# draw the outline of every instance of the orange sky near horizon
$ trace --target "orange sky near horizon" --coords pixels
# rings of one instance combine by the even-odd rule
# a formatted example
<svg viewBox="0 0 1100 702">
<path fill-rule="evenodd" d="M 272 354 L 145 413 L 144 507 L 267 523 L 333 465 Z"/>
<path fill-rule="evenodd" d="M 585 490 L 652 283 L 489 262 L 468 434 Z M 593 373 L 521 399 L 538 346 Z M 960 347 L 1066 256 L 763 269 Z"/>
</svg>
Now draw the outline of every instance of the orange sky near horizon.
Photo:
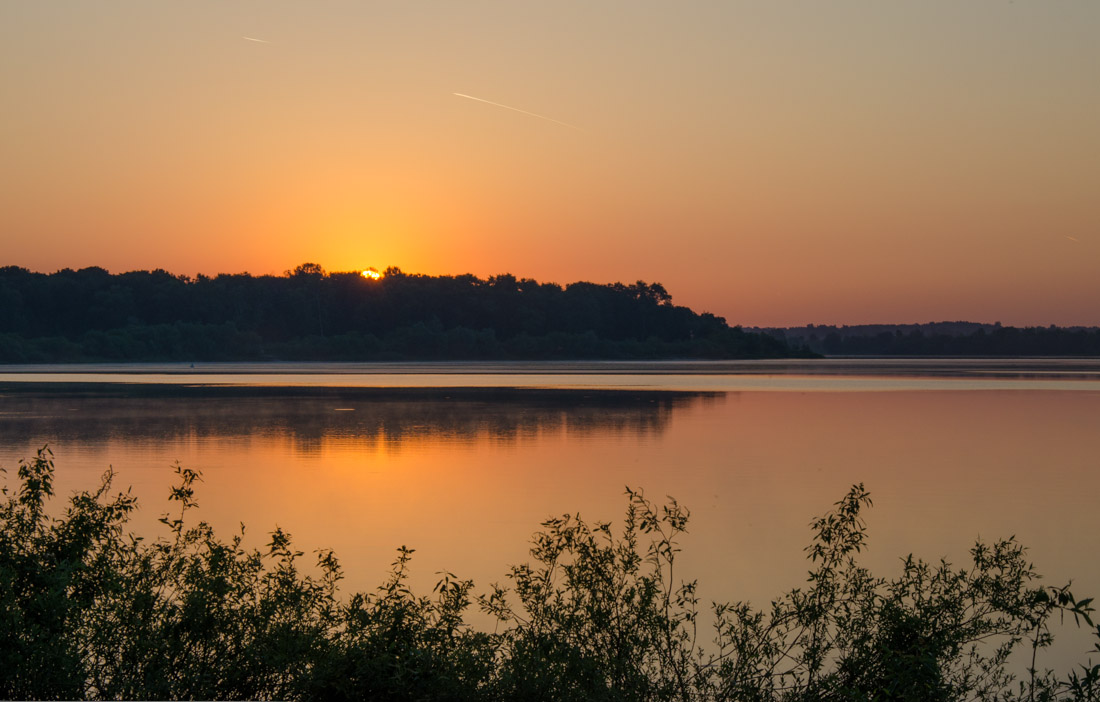
<svg viewBox="0 0 1100 702">
<path fill-rule="evenodd" d="M 395 265 L 410 273 L 491 275 L 505 272 L 546 281 L 661 281 L 679 303 L 748 326 L 968 320 L 1023 325 L 1100 324 L 1100 44 L 1100 4 L 1091 0 L 923 0 L 919 2 L 752 0 L 527 4 L 496 0 L 476 3 L 229 0 L 168 3 L 56 1 L 0 4 L 0 263 L 44 271 L 98 265 L 114 271 L 161 268 L 183 274 L 231 272 L 278 273 L 310 260 L 334 271 Z"/>
</svg>

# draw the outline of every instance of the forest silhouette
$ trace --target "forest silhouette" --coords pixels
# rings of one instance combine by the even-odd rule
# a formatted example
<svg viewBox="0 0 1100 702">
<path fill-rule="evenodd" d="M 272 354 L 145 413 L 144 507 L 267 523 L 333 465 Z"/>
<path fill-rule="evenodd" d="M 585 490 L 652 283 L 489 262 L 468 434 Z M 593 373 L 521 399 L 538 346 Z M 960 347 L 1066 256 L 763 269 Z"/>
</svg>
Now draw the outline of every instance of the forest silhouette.
<svg viewBox="0 0 1100 702">
<path fill-rule="evenodd" d="M 326 273 L 319 265 L 307 262 L 281 276 L 240 274 L 187 277 L 160 270 L 114 274 L 97 267 L 44 274 L 13 266 L 0 268 L 0 362 L 313 360 L 522 359 L 768 358 L 812 355 L 775 338 L 729 326 L 723 318 L 673 304 L 670 295 L 660 283 L 604 284 L 577 282 L 564 286 L 501 274 L 484 279 L 471 275 L 447 276 L 412 275 L 391 267 L 376 279 L 357 271 Z"/>
</svg>

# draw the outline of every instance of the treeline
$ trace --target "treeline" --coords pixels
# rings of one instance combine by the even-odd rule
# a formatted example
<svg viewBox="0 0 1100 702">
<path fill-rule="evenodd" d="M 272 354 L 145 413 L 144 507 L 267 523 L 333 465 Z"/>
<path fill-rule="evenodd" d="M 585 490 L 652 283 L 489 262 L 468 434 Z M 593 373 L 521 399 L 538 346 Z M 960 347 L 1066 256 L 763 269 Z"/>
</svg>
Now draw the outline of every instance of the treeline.
<svg viewBox="0 0 1100 702">
<path fill-rule="evenodd" d="M 503 275 L 490 277 L 410 275 L 391 267 L 377 280 L 352 272 L 327 273 L 315 264 L 304 264 L 282 276 L 229 275 L 186 277 L 159 270 L 111 274 L 102 268 L 66 269 L 48 275 L 17 267 L 0 267 L 0 362 L 119 360 L 126 361 L 495 359 L 658 358 L 738 358 L 798 356 L 784 341 L 728 326 L 723 318 L 672 304 L 671 297 L 659 283 L 610 284 L 574 283 L 566 286 Z"/>
<path fill-rule="evenodd" d="M 1100 356 L 1100 327 L 1019 327 L 963 322 L 941 322 L 928 324 L 835 326 L 811 325 L 805 327 L 764 329 L 758 330 L 793 346 L 805 348 L 817 353 L 831 355 L 904 356 Z"/>
<path fill-rule="evenodd" d="M 1083 656 L 1080 665 L 1059 675 L 1043 667 L 1044 654 L 1062 623 L 1093 627 L 1091 599 L 1077 599 L 1067 588 L 1040 584 L 1023 548 L 1012 539 L 974 546 L 970 564 L 960 567 L 906 557 L 894 579 L 875 576 L 857 561 L 868 537 L 862 515 L 871 498 L 859 484 L 827 514 L 813 521 L 807 582 L 759 609 L 746 602 L 701 604 L 694 582 L 673 581 L 675 560 L 690 514 L 673 500 L 660 506 L 631 490 L 622 527 L 568 516 L 547 520 L 532 541 L 531 562 L 510 568 L 507 585 L 477 593 L 472 582 L 444 573 L 430 596 L 416 595 L 407 584 L 413 550 L 401 546 L 388 578 L 374 591 L 342 595 L 340 563 L 331 552 L 319 552 L 314 565 L 305 564 L 288 535 L 276 528 L 264 550 L 246 549 L 239 533 L 224 541 L 205 523 L 192 520 L 198 474 L 180 467 L 161 537 L 140 539 L 126 530 L 136 502 L 129 493 L 111 494 L 110 473 L 98 490 L 74 494 L 61 517 L 49 513 L 54 468 L 48 451 L 19 466 L 17 483 L 5 488 L 0 506 L 0 699 L 200 699 L 548 701 L 817 702 L 825 700 L 917 700 L 1082 701 L 1100 698 L 1100 665 Z M 467 612 L 475 606 L 496 621 L 491 631 L 470 627 Z"/>
</svg>

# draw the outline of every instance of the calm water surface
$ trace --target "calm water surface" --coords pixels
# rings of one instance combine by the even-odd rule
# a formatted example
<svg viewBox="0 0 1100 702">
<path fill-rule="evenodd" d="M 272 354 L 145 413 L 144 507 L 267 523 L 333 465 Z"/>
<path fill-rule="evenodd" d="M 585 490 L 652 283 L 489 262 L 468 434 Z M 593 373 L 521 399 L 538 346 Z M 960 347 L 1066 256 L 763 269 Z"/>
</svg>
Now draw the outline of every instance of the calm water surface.
<svg viewBox="0 0 1100 702">
<path fill-rule="evenodd" d="M 704 599 L 766 601 L 805 582 L 809 519 L 827 510 L 855 482 L 864 482 L 874 498 L 866 563 L 885 576 L 898 572 L 898 557 L 908 553 L 962 562 L 975 539 L 1017 536 L 1051 584 L 1073 579 L 1077 594 L 1100 594 L 1100 361 L 859 361 L 832 360 L 814 363 L 544 364 L 392 364 L 388 365 L 0 367 L 0 465 L 10 470 L 46 442 L 56 454 L 58 493 L 89 487 L 112 464 L 120 487 L 132 486 L 144 505 L 135 527 L 154 535 L 175 460 L 203 472 L 199 514 L 226 536 L 244 521 L 256 546 L 276 524 L 292 533 L 299 549 L 335 548 L 345 567 L 349 590 L 377 586 L 399 545 L 414 547 L 414 584 L 427 593 L 439 570 L 473 578 L 481 588 L 503 579 L 508 565 L 526 560 L 529 536 L 546 516 L 577 511 L 589 519 L 617 520 L 625 508 L 624 485 L 642 488 L 654 499 L 672 495 L 692 510 L 690 533 L 683 541 L 682 575 L 699 578 Z"/>
</svg>

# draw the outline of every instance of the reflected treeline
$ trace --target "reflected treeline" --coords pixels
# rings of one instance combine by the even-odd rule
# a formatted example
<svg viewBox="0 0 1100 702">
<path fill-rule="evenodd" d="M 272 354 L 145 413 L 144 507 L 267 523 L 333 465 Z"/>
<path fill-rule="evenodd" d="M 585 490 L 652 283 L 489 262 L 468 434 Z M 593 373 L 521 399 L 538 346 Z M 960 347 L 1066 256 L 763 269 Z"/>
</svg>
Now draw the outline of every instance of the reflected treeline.
<svg viewBox="0 0 1100 702">
<path fill-rule="evenodd" d="M 471 441 L 483 438 L 499 441 L 515 441 L 548 433 L 657 435 L 666 430 L 675 411 L 698 402 L 714 402 L 725 396 L 718 393 L 503 389 L 404 389 L 400 390 L 291 388 L 186 388 L 143 385 L 96 391 L 75 389 L 14 392 L 0 387 L 0 443 L 11 446 L 29 441 L 99 443 L 110 440 L 144 443 L 250 437 L 288 437 L 298 452 L 315 453 L 330 439 L 399 446 L 404 442 L 444 440 Z"/>
</svg>

